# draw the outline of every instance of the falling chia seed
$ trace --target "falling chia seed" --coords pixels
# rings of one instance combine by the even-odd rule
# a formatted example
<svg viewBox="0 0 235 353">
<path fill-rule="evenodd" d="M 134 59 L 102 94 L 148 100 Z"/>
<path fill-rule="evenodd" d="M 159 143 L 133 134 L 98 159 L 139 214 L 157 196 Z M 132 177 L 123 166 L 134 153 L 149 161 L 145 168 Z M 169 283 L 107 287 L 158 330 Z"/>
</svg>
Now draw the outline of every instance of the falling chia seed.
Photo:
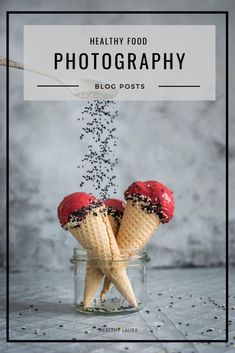
<svg viewBox="0 0 235 353">
<path fill-rule="evenodd" d="M 99 192 L 99 197 L 104 199 L 110 197 L 111 194 L 117 194 L 117 186 L 115 168 L 118 162 L 118 159 L 114 153 L 114 149 L 117 145 L 117 140 L 115 122 L 118 112 L 116 108 L 116 103 L 111 100 L 102 101 L 96 100 L 94 101 L 88 101 L 81 113 L 81 117 L 77 119 L 83 122 L 82 132 L 80 135 L 80 140 L 89 143 L 87 152 L 83 156 L 81 163 L 77 168 L 82 168 L 83 172 L 82 179 L 80 183 L 80 188 L 92 186 L 95 190 Z"/>
</svg>

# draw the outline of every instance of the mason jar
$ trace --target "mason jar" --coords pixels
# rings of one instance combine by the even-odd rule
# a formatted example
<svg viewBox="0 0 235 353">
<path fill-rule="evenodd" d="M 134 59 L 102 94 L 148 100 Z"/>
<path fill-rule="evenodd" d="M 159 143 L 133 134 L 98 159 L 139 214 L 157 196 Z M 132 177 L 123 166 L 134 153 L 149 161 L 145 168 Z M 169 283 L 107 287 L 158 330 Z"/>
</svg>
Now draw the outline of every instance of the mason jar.
<svg viewBox="0 0 235 353">
<path fill-rule="evenodd" d="M 74 265 L 74 304 L 77 311 L 80 312 L 90 314 L 100 314 L 104 315 L 109 314 L 122 314 L 134 312 L 141 310 L 145 305 L 147 301 L 147 285 L 146 266 L 150 259 L 144 247 L 142 250 L 136 249 L 121 250 L 121 255 L 118 260 L 108 259 L 104 259 L 88 256 L 88 252 L 83 249 L 78 248 L 74 248 L 73 255 L 69 261 Z M 105 297 L 101 301 L 100 294 L 103 286 L 105 275 L 101 280 L 100 284 L 93 299 L 88 307 L 84 308 L 83 301 L 86 271 L 89 267 L 92 271 L 94 267 L 110 269 L 124 267 L 130 280 L 136 299 L 137 303 L 136 307 L 131 306 L 123 296 L 119 292 L 116 288 L 112 285 L 110 290 L 106 293 Z"/>
</svg>

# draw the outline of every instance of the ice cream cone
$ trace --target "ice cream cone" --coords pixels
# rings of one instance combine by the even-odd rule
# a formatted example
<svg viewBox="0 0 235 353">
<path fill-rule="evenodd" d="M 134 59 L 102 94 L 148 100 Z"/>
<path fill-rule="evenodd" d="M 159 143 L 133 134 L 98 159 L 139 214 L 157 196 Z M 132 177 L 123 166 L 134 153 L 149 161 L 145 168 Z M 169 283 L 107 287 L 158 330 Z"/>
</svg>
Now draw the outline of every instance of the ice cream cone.
<svg viewBox="0 0 235 353">
<path fill-rule="evenodd" d="M 115 237 L 117 236 L 120 225 L 124 210 L 125 210 L 125 202 L 121 200 L 117 199 L 105 199 L 104 202 L 107 208 L 108 214 L 108 218 Z M 113 284 L 112 283 L 107 276 L 106 278 L 105 276 L 102 290 L 100 294 L 100 300 L 104 300 L 106 294 L 111 288 Z"/>
<path fill-rule="evenodd" d="M 85 308 L 89 307 L 92 301 L 101 282 L 104 276 L 103 272 L 100 270 L 92 260 L 89 260 L 86 267 L 85 282 L 84 288 L 83 303 L 84 308 Z"/>
<path fill-rule="evenodd" d="M 120 225 L 118 221 L 111 215 L 108 215 L 109 222 L 111 226 L 113 233 L 115 237 L 116 238 Z"/>
<path fill-rule="evenodd" d="M 125 269 L 124 263 L 120 261 L 121 257 L 119 249 L 106 213 L 106 207 L 102 203 L 97 201 L 93 196 L 82 193 L 77 193 L 71 195 L 62 201 L 63 204 L 59 206 L 58 211 L 59 217 L 62 225 L 77 239 L 84 249 L 86 249 L 89 260 L 87 268 L 84 296 L 83 300 L 85 308 L 89 306 L 104 274 L 112 281 L 115 286 L 131 306 L 137 306 L 137 304 L 133 290 Z M 82 202 L 77 202 L 82 200 Z"/>
<path fill-rule="evenodd" d="M 171 191 L 162 184 L 154 181 L 147 182 L 140 182 L 134 183 L 129 187 L 125 193 L 125 198 L 127 199 L 127 203 L 116 239 L 120 250 L 125 249 L 129 256 L 133 255 L 145 246 L 151 237 L 159 227 L 160 224 L 168 222 L 172 218 L 174 207 L 174 202 Z M 101 298 L 103 299 L 111 287 L 113 285 L 106 279 L 101 294 Z"/>
<path fill-rule="evenodd" d="M 129 249 L 137 250 L 143 248 L 149 240 L 153 234 L 158 228 L 160 226 L 161 222 L 158 216 L 154 214 L 149 214 L 144 210 L 142 209 L 143 201 L 137 201 L 133 204 L 132 200 L 128 200 L 126 205 L 126 209 L 124 213 L 117 237 L 117 242 L 120 249 Z"/>
</svg>

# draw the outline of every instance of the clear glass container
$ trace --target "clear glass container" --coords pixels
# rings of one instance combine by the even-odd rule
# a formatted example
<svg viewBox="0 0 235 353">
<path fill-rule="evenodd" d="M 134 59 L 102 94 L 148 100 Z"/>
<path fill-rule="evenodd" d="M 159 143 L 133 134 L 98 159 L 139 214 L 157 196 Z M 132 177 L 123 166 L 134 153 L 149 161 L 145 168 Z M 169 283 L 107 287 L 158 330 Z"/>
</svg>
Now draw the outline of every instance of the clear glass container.
<svg viewBox="0 0 235 353">
<path fill-rule="evenodd" d="M 95 257 L 88 257 L 87 253 L 84 249 L 74 248 L 73 255 L 70 261 L 74 266 L 74 304 L 77 311 L 89 314 L 122 314 L 134 312 L 141 310 L 145 306 L 147 299 L 147 287 L 146 264 L 151 260 L 145 249 L 137 250 L 134 249 L 122 251 L 119 260 L 106 259 L 106 260 Z M 108 268 L 124 267 L 130 280 L 138 305 L 134 307 L 129 304 L 113 285 L 103 300 L 100 299 L 100 295 L 104 281 L 104 276 L 89 307 L 84 308 L 83 303 L 83 299 L 87 266 L 103 268 L 103 267 Z"/>
</svg>

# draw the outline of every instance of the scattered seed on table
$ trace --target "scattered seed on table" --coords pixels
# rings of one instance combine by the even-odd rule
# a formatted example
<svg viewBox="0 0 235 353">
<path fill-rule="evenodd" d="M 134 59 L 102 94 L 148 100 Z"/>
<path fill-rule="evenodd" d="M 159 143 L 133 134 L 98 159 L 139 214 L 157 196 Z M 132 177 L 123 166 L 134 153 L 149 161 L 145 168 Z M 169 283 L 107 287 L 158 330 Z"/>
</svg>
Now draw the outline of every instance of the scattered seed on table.
<svg viewBox="0 0 235 353">
<path fill-rule="evenodd" d="M 64 325 L 59 325 L 59 327 L 64 327 Z"/>
<path fill-rule="evenodd" d="M 151 312 L 148 310 L 146 310 L 146 313 L 149 314 Z"/>
</svg>

